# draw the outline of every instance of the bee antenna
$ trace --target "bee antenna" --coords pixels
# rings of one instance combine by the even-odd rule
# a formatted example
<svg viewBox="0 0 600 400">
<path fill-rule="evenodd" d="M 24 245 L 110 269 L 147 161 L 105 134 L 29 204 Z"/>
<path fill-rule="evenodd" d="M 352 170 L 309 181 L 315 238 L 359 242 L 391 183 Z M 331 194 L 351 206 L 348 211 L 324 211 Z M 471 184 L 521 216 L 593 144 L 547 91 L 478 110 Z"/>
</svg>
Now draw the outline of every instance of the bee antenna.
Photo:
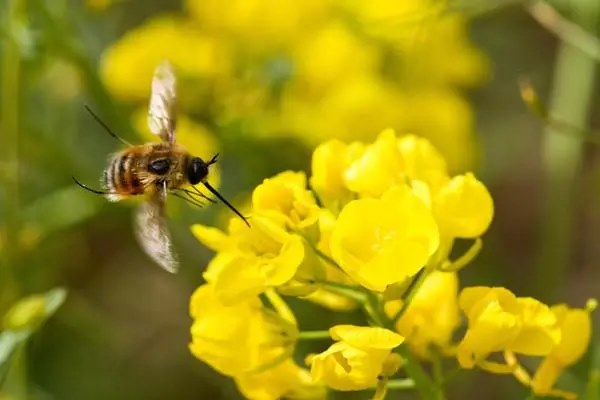
<svg viewBox="0 0 600 400">
<path fill-rule="evenodd" d="M 85 105 L 84 106 L 84 107 L 93 118 L 106 130 L 109 135 L 118 140 L 124 144 L 130 147 L 133 145 L 119 136 L 112 130 L 108 126 L 98 115 L 93 112 L 89 106 Z"/>
<path fill-rule="evenodd" d="M 205 187 L 218 198 L 226 205 L 237 215 L 240 217 L 249 228 L 251 227 L 246 217 L 244 216 L 232 205 L 222 196 L 221 196 L 219 192 L 207 182 L 202 182 Z"/>
<path fill-rule="evenodd" d="M 218 161 L 217 159 L 219 155 L 219 153 L 217 153 L 210 159 L 212 160 L 208 161 L 207 165 L 211 165 L 217 162 Z"/>
</svg>

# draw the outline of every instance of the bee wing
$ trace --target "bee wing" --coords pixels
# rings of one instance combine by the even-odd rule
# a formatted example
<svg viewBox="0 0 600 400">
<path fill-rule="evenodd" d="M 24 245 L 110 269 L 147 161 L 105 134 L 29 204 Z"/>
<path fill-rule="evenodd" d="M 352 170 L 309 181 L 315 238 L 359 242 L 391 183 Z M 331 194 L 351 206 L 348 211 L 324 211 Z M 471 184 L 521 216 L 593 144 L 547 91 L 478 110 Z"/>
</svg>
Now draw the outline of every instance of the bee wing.
<svg viewBox="0 0 600 400">
<path fill-rule="evenodd" d="M 164 61 L 156 67 L 152 83 L 152 91 L 150 99 L 148 115 L 148 124 L 151 132 L 161 137 L 164 142 L 175 143 L 175 132 L 176 122 L 175 118 L 176 98 L 176 79 L 171 65 L 168 61 Z"/>
<path fill-rule="evenodd" d="M 154 194 L 146 201 L 140 205 L 136 213 L 135 222 L 135 231 L 138 241 L 145 251 L 157 264 L 168 272 L 175 273 L 178 268 L 178 262 L 176 257 L 172 250 L 171 240 L 164 215 L 164 207 L 166 199 L 166 186 Z"/>
</svg>

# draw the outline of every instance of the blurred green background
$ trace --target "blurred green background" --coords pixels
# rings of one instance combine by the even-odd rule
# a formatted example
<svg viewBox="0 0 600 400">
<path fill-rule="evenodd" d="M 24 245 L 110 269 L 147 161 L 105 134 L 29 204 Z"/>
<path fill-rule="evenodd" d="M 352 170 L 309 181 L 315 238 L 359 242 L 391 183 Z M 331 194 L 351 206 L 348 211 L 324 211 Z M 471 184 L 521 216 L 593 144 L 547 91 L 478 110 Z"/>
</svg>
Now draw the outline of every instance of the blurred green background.
<svg viewBox="0 0 600 400">
<path fill-rule="evenodd" d="M 170 199 L 169 218 L 174 243 L 183 263 L 179 273 L 171 276 L 153 265 L 134 240 L 131 221 L 134 204 L 127 202 L 114 204 L 74 186 L 71 175 L 96 188 L 109 154 L 120 148 L 84 110 L 88 103 L 108 124 L 133 143 L 144 141 L 131 117 L 143 102 L 121 96 L 100 75 L 103 54 L 125 34 L 158 15 L 184 15 L 184 4 L 164 0 L 134 1 L 1 0 L 0 99 L 0 206 L 0 316 L 20 297 L 62 286 L 68 291 L 66 302 L 29 341 L 18 378 L 32 399 L 231 399 L 240 398 L 233 383 L 190 356 L 188 302 L 211 255 L 189 233 L 191 223 L 222 224 L 228 212 L 221 204 L 199 211 L 176 199 Z M 481 77 L 454 85 L 472 106 L 474 128 L 461 138 L 431 134 L 444 153 L 446 145 L 455 173 L 472 167 L 489 188 L 495 201 L 496 213 L 492 228 L 484 238 L 484 250 L 474 264 L 462 273 L 462 285 L 505 286 L 521 296 L 532 295 L 549 304 L 563 302 L 582 307 L 587 298 L 600 295 L 600 165 L 597 128 L 600 124 L 599 83 L 593 78 L 600 56 L 600 10 L 596 0 L 556 1 L 549 10 L 546 3 L 471 0 L 451 3 L 448 8 L 469 18 L 468 37 L 481 56 Z M 309 171 L 311 147 L 328 134 L 306 141 L 299 135 L 270 134 L 272 123 L 253 119 L 251 106 L 239 120 L 211 110 L 205 101 L 218 101 L 219 91 L 188 101 L 186 113 L 208 128 L 221 154 L 221 192 L 241 205 L 253 188 L 265 178 L 285 169 Z M 512 378 L 471 371 L 463 373 L 450 386 L 449 398 L 482 398 L 483 386 L 489 399 L 524 398 L 527 392 Z M 538 118 L 521 100 L 518 82 L 527 77 L 548 107 L 555 123 Z M 600 365 L 599 341 L 597 332 L 589 354 L 563 380 L 585 380 L 590 367 Z M 309 328 L 325 328 L 329 318 L 345 318 L 304 305 L 298 319 Z M 411 90 L 402 82 L 404 114 L 426 112 L 411 104 Z M 552 20 L 554 9 L 584 28 L 556 23 L 546 28 L 540 22 Z M 437 68 L 460 68 L 450 48 L 446 57 L 437 61 Z M 130 70 L 152 70 L 157 56 L 148 58 L 147 65 L 131 63 Z M 417 89 L 432 82 L 416 73 L 409 85 Z M 421 67 L 419 53 L 402 59 L 407 65 Z M 376 117 L 363 123 L 373 125 L 371 140 L 381 128 Z M 395 128 L 418 131 L 421 124 L 400 124 Z M 315 120 L 303 120 L 298 126 L 318 125 L 318 111 Z M 182 85 L 180 93 L 200 86 Z M 194 111 L 195 104 L 203 102 L 204 111 Z M 565 45 L 557 34 L 576 46 Z M 271 90 L 280 83 L 273 77 Z"/>
</svg>

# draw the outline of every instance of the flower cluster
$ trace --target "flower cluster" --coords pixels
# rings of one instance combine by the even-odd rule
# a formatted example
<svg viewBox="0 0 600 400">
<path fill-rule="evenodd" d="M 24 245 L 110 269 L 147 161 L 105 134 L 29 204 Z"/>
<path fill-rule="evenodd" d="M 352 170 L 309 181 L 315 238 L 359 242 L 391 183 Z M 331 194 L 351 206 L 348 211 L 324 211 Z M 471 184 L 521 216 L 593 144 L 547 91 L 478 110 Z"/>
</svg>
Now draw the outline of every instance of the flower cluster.
<svg viewBox="0 0 600 400">
<path fill-rule="evenodd" d="M 446 7 L 445 1 L 417 0 L 404 1 L 382 0 L 366 2 L 342 0 L 233 0 L 225 2 L 213 0 L 187 0 L 181 13 L 155 16 L 127 33 L 109 48 L 103 56 L 101 74 L 107 87 L 114 96 L 124 101 L 145 103 L 154 66 L 164 59 L 169 59 L 177 69 L 182 82 L 188 89 L 179 100 L 180 108 L 208 133 L 217 128 L 220 134 L 233 134 L 242 128 L 246 134 L 270 137 L 291 134 L 312 146 L 327 138 L 350 140 L 372 140 L 379 129 L 391 127 L 428 136 L 444 153 L 452 166 L 459 169 L 469 166 L 473 158 L 472 123 L 471 109 L 462 92 L 486 79 L 487 61 L 469 42 L 465 17 Z"/>
<path fill-rule="evenodd" d="M 266 180 L 253 190 L 251 205 L 251 229 L 237 218 L 231 218 L 227 231 L 196 224 L 191 230 L 201 242 L 216 252 L 204 275 L 206 281 L 191 298 L 191 313 L 193 318 L 191 352 L 218 371 L 234 378 L 242 393 L 250 398 L 324 398 L 326 389 L 339 391 L 375 389 L 375 398 L 383 398 L 388 388 L 414 385 L 424 398 L 431 398 L 431 391 L 440 390 L 421 368 L 418 359 L 439 364 L 441 357 L 455 358 L 462 369 L 480 368 L 496 373 L 510 373 L 536 393 L 570 395 L 553 387 L 561 371 L 582 356 L 590 338 L 589 308 L 576 310 L 563 305 L 549 307 L 534 299 L 517 297 L 505 288 L 468 287 L 459 292 L 458 271 L 471 262 L 483 244 L 481 238 L 493 219 L 493 201 L 487 189 L 472 173 L 450 176 L 444 159 L 428 140 L 412 135 L 399 135 L 387 128 L 372 143 L 331 141 L 320 144 L 313 153 L 311 177 L 299 172 L 286 171 Z M 343 312 L 358 308 L 364 311 L 364 325 L 332 325 L 328 331 L 302 331 L 284 299 L 292 296 Z M 297 365 L 296 342 L 308 338 L 335 341 L 320 353 L 305 356 L 309 370 Z M 517 355 L 545 357 L 532 377 L 518 361 Z M 455 338 L 463 311 L 468 326 L 461 340 Z M 465 252 L 457 257 L 453 249 L 457 240 L 470 244 Z M 502 363 L 490 359 L 498 355 L 505 357 Z"/>
</svg>

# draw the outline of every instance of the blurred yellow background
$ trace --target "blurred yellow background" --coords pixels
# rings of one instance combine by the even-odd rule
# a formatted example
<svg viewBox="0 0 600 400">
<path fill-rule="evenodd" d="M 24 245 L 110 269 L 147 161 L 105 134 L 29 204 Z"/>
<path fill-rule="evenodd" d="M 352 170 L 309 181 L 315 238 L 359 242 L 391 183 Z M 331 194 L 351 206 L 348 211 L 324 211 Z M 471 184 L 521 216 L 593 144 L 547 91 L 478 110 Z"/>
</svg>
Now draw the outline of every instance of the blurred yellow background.
<svg viewBox="0 0 600 400">
<path fill-rule="evenodd" d="M 588 297 L 599 296 L 600 180 L 597 143 L 600 109 L 595 71 L 600 57 L 600 8 L 585 0 L 528 3 L 523 1 L 357 0 L 189 0 L 185 1 L 85 0 L 5 0 L 0 3 L 0 257 L 0 316 L 21 297 L 59 287 L 66 288 L 66 302 L 29 340 L 24 354 L 18 354 L 19 374 L 0 358 L 0 384 L 11 381 L 0 398 L 67 399 L 240 399 L 234 384 L 191 356 L 188 349 L 190 319 L 187 303 L 213 253 L 194 240 L 189 227 L 198 222 L 222 227 L 231 214 L 221 203 L 199 210 L 173 197 L 168 204 L 169 225 L 182 266 L 178 275 L 169 275 L 151 263 L 136 242 L 132 230 L 133 202 L 111 203 L 74 185 L 72 175 L 96 189 L 109 155 L 121 147 L 83 109 L 88 104 L 113 129 L 133 144 L 154 140 L 144 124 L 152 74 L 157 63 L 168 58 L 177 70 L 179 103 L 178 142 L 206 160 L 219 151 L 220 159 L 213 179 L 225 196 L 242 208 L 251 190 L 264 179 L 286 169 L 309 171 L 313 146 L 327 139 L 372 141 L 385 127 L 426 137 L 442 152 L 454 174 L 474 170 L 495 198 L 495 217 L 481 255 L 461 277 L 466 284 L 500 285 L 552 304 L 565 301 L 582 307 Z M 448 398 L 480 398 L 483 386 L 488 399 L 526 398 L 527 393 L 516 381 L 475 371 L 450 383 Z M 329 322 L 354 319 L 302 303 L 295 311 L 308 329 L 325 329 Z M 521 100 L 518 82 L 527 77 L 550 112 L 544 121 Z M 600 348 L 597 333 L 590 354 L 564 378 L 584 382 L 590 369 L 600 367 Z M 584 30 L 549 24 L 559 11 Z"/>
</svg>

